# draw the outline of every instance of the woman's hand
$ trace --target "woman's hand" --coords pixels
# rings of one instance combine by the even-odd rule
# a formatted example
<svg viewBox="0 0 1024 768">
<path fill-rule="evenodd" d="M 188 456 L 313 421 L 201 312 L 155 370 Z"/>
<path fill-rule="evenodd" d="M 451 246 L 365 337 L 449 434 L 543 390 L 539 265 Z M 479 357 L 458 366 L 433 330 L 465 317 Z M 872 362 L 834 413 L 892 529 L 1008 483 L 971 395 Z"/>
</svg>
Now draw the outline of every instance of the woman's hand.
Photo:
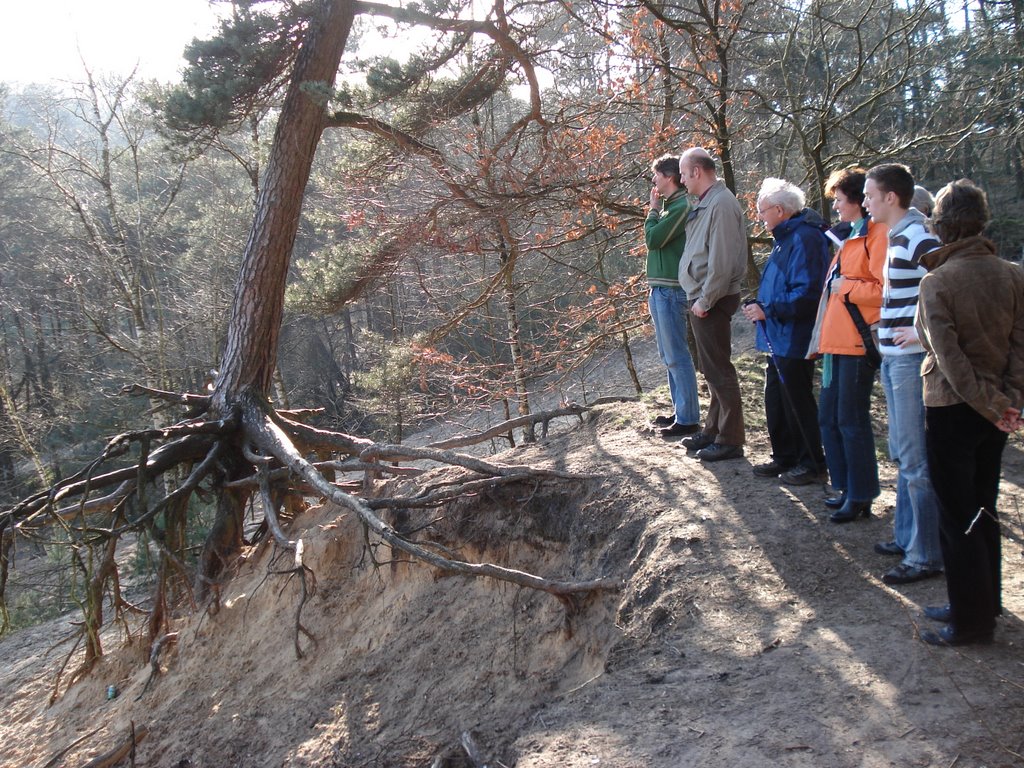
<svg viewBox="0 0 1024 768">
<path fill-rule="evenodd" d="M 1021 428 L 1024 424 L 1021 419 L 1021 413 L 1020 409 L 1009 407 L 1004 411 L 1001 419 L 995 423 L 995 426 L 1002 431 L 1007 433 L 1011 433 Z"/>
</svg>

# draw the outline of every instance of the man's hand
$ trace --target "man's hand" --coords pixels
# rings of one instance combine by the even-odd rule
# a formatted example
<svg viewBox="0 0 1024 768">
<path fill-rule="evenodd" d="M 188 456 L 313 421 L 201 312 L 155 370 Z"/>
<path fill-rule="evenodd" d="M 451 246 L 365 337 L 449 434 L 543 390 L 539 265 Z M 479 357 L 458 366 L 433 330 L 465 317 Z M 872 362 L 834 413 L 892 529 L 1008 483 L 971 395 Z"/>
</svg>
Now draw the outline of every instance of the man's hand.
<svg viewBox="0 0 1024 768">
<path fill-rule="evenodd" d="M 901 348 L 913 344 L 918 343 L 919 339 L 916 329 L 912 326 L 897 328 L 893 334 L 893 340 L 895 344 Z"/>
<path fill-rule="evenodd" d="M 650 208 L 653 210 L 660 210 L 661 206 L 661 196 L 658 191 L 656 187 L 652 187 L 650 195 Z"/>
<path fill-rule="evenodd" d="M 742 311 L 744 315 L 750 322 L 754 323 L 765 320 L 766 317 L 762 307 L 757 302 L 752 302 L 742 306 Z"/>
<path fill-rule="evenodd" d="M 705 318 L 708 314 L 708 310 L 705 306 L 703 299 L 698 299 L 693 304 L 690 310 L 692 314 L 699 318 Z"/>
</svg>

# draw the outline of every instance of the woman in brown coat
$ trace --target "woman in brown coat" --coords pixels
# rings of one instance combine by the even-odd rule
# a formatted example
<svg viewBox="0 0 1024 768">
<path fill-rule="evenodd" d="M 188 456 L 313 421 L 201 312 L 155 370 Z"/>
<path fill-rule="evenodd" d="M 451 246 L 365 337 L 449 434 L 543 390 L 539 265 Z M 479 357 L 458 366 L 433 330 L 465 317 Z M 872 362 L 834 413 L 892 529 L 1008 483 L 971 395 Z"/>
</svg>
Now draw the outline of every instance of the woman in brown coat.
<svg viewBox="0 0 1024 768">
<path fill-rule="evenodd" d="M 1001 553 L 999 523 L 996 509 L 1001 458 L 1008 434 L 1021 426 L 1021 407 L 1024 402 L 1024 269 L 999 258 L 991 241 L 979 236 L 990 218 L 985 193 L 968 180 L 948 184 L 938 193 L 933 218 L 934 231 L 946 245 L 922 257 L 930 272 L 922 279 L 916 325 L 927 354 L 922 367 L 929 471 L 941 506 L 940 535 L 950 605 L 925 609 L 926 616 L 946 623 L 939 631 L 922 631 L 921 639 L 932 645 L 959 645 L 992 641 L 995 617 L 1001 614 Z"/>
</svg>

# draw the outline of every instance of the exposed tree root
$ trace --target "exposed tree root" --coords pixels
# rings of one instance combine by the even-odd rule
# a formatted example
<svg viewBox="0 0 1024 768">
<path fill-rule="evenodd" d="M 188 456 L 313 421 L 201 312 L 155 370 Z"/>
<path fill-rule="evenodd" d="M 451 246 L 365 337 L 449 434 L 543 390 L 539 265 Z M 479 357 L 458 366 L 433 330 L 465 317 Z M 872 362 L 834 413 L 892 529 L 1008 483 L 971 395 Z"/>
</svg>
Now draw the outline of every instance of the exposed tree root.
<svg viewBox="0 0 1024 768">
<path fill-rule="evenodd" d="M 69 639 L 74 638 L 74 644 L 55 673 L 53 687 L 48 702 L 49 705 L 53 705 L 59 697 L 60 685 L 64 672 L 75 654 L 84 636 L 84 631 L 80 626 Z"/>
<path fill-rule="evenodd" d="M 263 411 L 256 403 L 243 408 L 243 422 L 246 432 L 260 448 L 273 456 L 326 498 L 356 513 L 365 525 L 389 545 L 443 572 L 471 576 L 484 576 L 561 596 L 605 590 L 617 590 L 622 582 L 614 578 L 601 578 L 584 581 L 568 581 L 550 580 L 524 572 L 488 563 L 472 563 L 442 557 L 413 542 L 408 541 L 380 519 L 365 502 L 337 489 L 301 456 L 284 433 Z M 444 451 L 404 448 L 400 446 L 374 446 L 363 451 L 361 458 L 365 459 L 381 457 L 430 458 L 475 469 L 496 476 L 521 473 L 522 467 L 507 467 Z M 579 477 L 563 472 L 542 469 L 538 474 L 566 478 Z"/>
<path fill-rule="evenodd" d="M 135 700 L 140 700 L 148 690 L 153 681 L 160 675 L 160 667 L 159 660 L 160 654 L 164 648 L 177 643 L 179 633 L 175 632 L 163 634 L 152 646 L 149 657 L 150 673 L 141 691 Z"/>
<path fill-rule="evenodd" d="M 530 414 L 507 420 L 484 431 L 474 435 L 460 436 L 428 444 L 427 448 L 446 449 L 464 447 L 477 444 L 498 436 L 504 435 L 515 429 L 538 424 L 543 424 L 543 434 L 547 435 L 548 425 L 551 419 L 561 416 L 579 416 L 587 412 L 588 408 L 574 404 L 557 409 L 536 414 Z"/>
<path fill-rule="evenodd" d="M 294 620 L 295 655 L 303 657 L 303 640 L 318 642 L 302 623 L 302 610 L 316 589 L 315 575 L 303 562 L 303 541 L 288 537 L 279 514 L 294 493 L 315 494 L 356 514 L 369 534 L 394 550 L 447 574 L 490 578 L 554 594 L 566 607 L 569 618 L 589 593 L 620 588 L 619 578 L 601 577 L 579 581 L 552 579 L 496 564 L 467 562 L 437 542 L 411 540 L 380 518 L 375 510 L 429 508 L 514 483 L 542 484 L 586 481 L 593 477 L 545 468 L 507 465 L 458 453 L 449 448 L 479 443 L 526 425 L 545 424 L 558 417 L 581 417 L 589 408 L 575 404 L 509 421 L 475 435 L 439 442 L 424 448 L 382 444 L 304 425 L 291 417 L 302 412 L 276 413 L 264 399 L 244 394 L 237 398 L 228 417 L 199 420 L 194 413 L 209 408 L 209 398 L 131 387 L 129 391 L 190 409 L 188 418 L 169 427 L 125 433 L 110 440 L 99 457 L 80 472 L 0 513 L 0 532 L 8 543 L 14 533 L 28 534 L 53 523 L 61 526 L 74 548 L 87 587 L 82 602 L 84 616 L 75 643 L 56 676 L 52 698 L 56 699 L 66 667 L 84 640 L 86 660 L 72 676 L 72 682 L 86 672 L 100 655 L 99 635 L 104 622 L 103 605 L 109 591 L 117 621 L 125 620 L 114 554 L 118 539 L 128 533 L 145 531 L 162 554 L 161 579 L 175 577 L 194 582 L 202 600 L 212 594 L 214 611 L 221 583 L 237 564 L 245 541 L 242 532 L 243 512 L 250 498 L 259 498 L 264 528 L 278 551 L 290 553 L 291 566 L 267 572 L 299 579 L 299 594 Z M 218 497 L 217 517 L 195 571 L 186 562 L 180 543 L 170 546 L 171 516 L 187 510 L 191 497 L 207 498 L 210 492 Z M 431 462 L 460 468 L 465 472 L 419 488 L 408 495 L 379 494 L 383 486 L 373 483 L 383 475 L 415 477 L 426 471 L 420 466 L 395 465 L 401 461 Z M 152 666 L 168 636 L 170 611 L 162 584 L 157 588 L 149 634 Z M 363 473 L 363 497 L 346 492 L 323 473 Z M 187 467 L 186 479 L 176 488 L 149 500 L 163 474 L 178 467 Z M 305 457 L 304 451 L 321 453 L 326 449 L 350 458 L 315 462 Z M 195 608 L 193 593 L 187 589 L 176 594 Z M 135 461 L 123 463 L 132 446 L 138 447 Z M 6 570 L 0 570 L 0 599 L 6 582 Z"/>
<path fill-rule="evenodd" d="M 259 477 L 265 520 L 277 546 L 293 553 L 293 568 L 274 572 L 283 575 L 298 576 L 300 583 L 300 599 L 296 607 L 294 641 L 294 646 L 297 658 L 304 658 L 304 653 L 301 647 L 300 636 L 304 635 L 316 644 L 316 639 L 301 622 L 301 612 L 310 595 L 315 593 L 316 584 L 315 575 L 303 562 L 303 543 L 301 539 L 293 540 L 288 539 L 280 525 L 277 514 L 278 502 L 272 496 L 266 465 L 259 466 Z"/>
</svg>

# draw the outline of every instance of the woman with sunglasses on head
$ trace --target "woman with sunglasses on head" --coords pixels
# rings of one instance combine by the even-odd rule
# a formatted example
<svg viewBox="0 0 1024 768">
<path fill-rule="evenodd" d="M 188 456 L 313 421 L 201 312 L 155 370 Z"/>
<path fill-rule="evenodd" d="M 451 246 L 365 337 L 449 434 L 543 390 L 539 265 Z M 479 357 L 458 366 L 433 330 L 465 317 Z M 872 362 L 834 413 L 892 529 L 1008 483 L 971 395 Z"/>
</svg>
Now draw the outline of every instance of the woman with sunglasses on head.
<svg viewBox="0 0 1024 768">
<path fill-rule="evenodd" d="M 863 206 L 866 172 L 855 167 L 835 171 L 826 182 L 825 194 L 833 199 L 841 223 L 829 231 L 829 237 L 839 244 L 839 250 L 828 269 L 809 354 L 823 354 L 822 383 L 819 398 L 819 421 L 826 462 L 835 495 L 826 499 L 825 504 L 831 510 L 830 521 L 845 523 L 870 514 L 872 502 L 880 491 L 874 441 L 870 417 L 870 398 L 876 370 L 880 361 L 866 329 L 879 321 L 884 267 L 887 247 L 887 227 L 870 220 Z"/>
</svg>

